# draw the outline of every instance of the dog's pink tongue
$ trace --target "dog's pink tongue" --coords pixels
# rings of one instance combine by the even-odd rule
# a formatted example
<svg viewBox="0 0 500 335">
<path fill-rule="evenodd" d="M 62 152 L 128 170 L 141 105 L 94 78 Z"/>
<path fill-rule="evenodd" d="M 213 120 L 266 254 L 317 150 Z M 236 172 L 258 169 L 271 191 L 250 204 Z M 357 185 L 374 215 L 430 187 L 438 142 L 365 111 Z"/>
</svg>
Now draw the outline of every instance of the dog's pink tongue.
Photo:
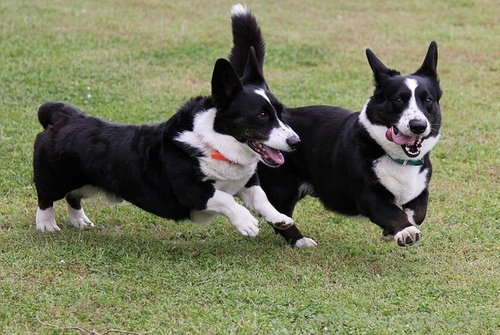
<svg viewBox="0 0 500 335">
<path fill-rule="evenodd" d="M 399 131 L 396 135 L 394 132 L 393 127 L 392 127 L 387 130 L 385 135 L 387 140 L 399 145 L 403 145 L 405 144 L 412 145 L 416 142 L 416 138 L 408 136 L 405 135 L 400 132 Z"/>
<path fill-rule="evenodd" d="M 269 147 L 268 146 L 264 146 L 265 153 L 268 158 L 278 165 L 282 165 L 285 161 L 284 157 L 280 151 Z"/>
</svg>

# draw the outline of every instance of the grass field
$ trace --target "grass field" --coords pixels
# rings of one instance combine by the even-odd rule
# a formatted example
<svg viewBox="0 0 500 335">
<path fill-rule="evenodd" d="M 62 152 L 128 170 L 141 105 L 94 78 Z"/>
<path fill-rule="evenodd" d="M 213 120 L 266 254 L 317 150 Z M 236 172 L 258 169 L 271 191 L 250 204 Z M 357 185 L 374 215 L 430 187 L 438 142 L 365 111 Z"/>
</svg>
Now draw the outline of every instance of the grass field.
<svg viewBox="0 0 500 335">
<path fill-rule="evenodd" d="M 308 197 L 297 207 L 295 218 L 304 233 L 318 241 L 318 248 L 305 250 L 288 248 L 263 222 L 260 236 L 254 239 L 243 238 L 222 218 L 208 226 L 173 222 L 152 216 L 130 205 L 108 207 L 99 198 L 83 204 L 96 227 L 82 232 L 68 225 L 63 202 L 56 205 L 57 219 L 63 231 L 52 234 L 39 234 L 34 227 L 36 200 L 31 163 L 33 140 L 41 129 L 36 116 L 37 107 L 46 100 L 67 100 L 92 115 L 119 122 L 136 124 L 159 122 L 169 117 L 189 97 L 209 94 L 212 69 L 216 59 L 227 56 L 231 45 L 229 12 L 232 1 L 41 1 L 1 0 L 0 13 L 0 334 L 36 334 L 85 333 L 69 326 L 102 333 L 112 329 L 161 334 L 500 334 L 499 217 L 500 33 L 498 1 L 318 1 L 253 1 L 249 3 L 259 20 L 268 45 L 265 73 L 273 92 L 287 105 L 331 104 L 359 110 L 372 92 L 372 77 L 363 52 L 369 46 L 388 65 L 408 74 L 420 66 L 430 41 L 436 39 L 439 47 L 439 71 L 444 95 L 441 101 L 444 121 L 442 139 L 432 155 L 434 167 L 429 213 L 422 230 L 424 239 L 408 249 L 380 241 L 380 229 L 368 222 L 352 220 L 324 210 L 318 201 Z"/>
</svg>

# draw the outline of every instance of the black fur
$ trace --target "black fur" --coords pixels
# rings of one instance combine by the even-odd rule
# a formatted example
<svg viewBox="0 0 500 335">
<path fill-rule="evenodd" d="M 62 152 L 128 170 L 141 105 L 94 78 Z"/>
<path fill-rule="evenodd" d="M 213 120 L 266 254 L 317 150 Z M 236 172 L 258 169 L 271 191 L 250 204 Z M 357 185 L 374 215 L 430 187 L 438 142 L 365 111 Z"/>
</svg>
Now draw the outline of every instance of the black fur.
<svg viewBox="0 0 500 335">
<path fill-rule="evenodd" d="M 270 132 L 278 123 L 278 118 L 272 107 L 265 99 L 254 92 L 254 84 L 242 84 L 228 60 L 219 59 L 215 64 L 212 80 L 212 95 L 208 97 L 199 97 L 189 100 L 167 121 L 154 125 L 125 125 L 113 123 L 89 116 L 69 104 L 53 102 L 44 103 L 39 109 L 38 117 L 44 129 L 36 138 L 33 157 L 34 177 L 40 210 L 45 210 L 53 206 L 54 202 L 65 197 L 69 205 L 76 210 L 81 209 L 81 194 L 72 191 L 91 185 L 125 200 L 153 214 L 175 220 L 189 219 L 191 210 L 204 210 L 215 191 L 214 180 L 207 179 L 201 168 L 199 158 L 204 154 L 192 146 L 176 139 L 181 133 L 193 130 L 195 115 L 216 108 L 216 114 L 213 126 L 215 132 L 232 136 L 241 142 L 267 140 Z M 255 172 L 248 182 L 249 186 L 259 185 Z"/>
<path fill-rule="evenodd" d="M 308 194 L 318 197 L 328 209 L 347 215 L 355 215 L 362 214 L 381 227 L 384 235 L 393 235 L 412 225 L 404 211 L 395 203 L 395 196 L 383 185 L 374 170 L 374 163 L 386 155 L 384 148 L 368 133 L 367 128 L 360 123 L 360 112 L 355 113 L 339 107 L 325 106 L 310 106 L 295 108 L 283 107 L 282 118 L 301 138 L 302 144 L 297 151 L 285 155 L 286 163 L 278 169 L 270 169 L 260 164 L 258 171 L 260 182 L 270 201 L 279 211 L 291 216 L 297 202 Z M 441 121 L 439 103 L 441 92 L 436 71 L 437 61 L 437 45 L 432 41 L 422 66 L 411 76 L 401 76 L 398 71 L 387 68 L 375 55 L 371 50 L 367 50 L 367 58 L 374 74 L 375 90 L 366 107 L 367 118 L 374 125 L 381 125 L 389 129 L 399 119 L 401 111 L 408 106 L 410 91 L 404 84 L 405 79 L 411 78 L 418 82 L 416 93 L 418 106 L 424 113 L 431 126 L 430 138 L 438 135 Z M 265 49 L 258 49 L 264 44 L 260 29 L 254 16 L 248 11 L 246 15 L 232 16 L 234 42 L 230 59 L 237 72 L 241 75 L 240 65 L 250 47 L 254 47 L 263 63 Z M 433 172 L 428 152 L 424 157 L 420 171 L 427 169 L 428 173 L 423 192 L 400 207 L 413 210 L 415 223 L 419 225 L 423 222 L 427 209 L 428 191 L 427 186 Z M 304 236 L 295 225 L 286 230 L 274 230 L 293 245 Z M 417 235 L 413 239 L 396 242 L 401 245 L 407 245 L 415 242 L 421 236 Z M 308 191 L 304 191 L 304 185 L 311 186 Z M 421 126 L 414 123 L 415 130 Z M 429 99 L 433 101 L 423 103 Z"/>
</svg>

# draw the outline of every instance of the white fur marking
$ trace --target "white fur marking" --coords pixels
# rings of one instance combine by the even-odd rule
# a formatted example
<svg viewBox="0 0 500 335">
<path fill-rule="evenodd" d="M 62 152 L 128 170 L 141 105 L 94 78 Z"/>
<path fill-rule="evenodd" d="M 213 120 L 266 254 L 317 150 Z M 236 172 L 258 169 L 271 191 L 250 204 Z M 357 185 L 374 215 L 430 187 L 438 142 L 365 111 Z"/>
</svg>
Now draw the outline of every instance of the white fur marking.
<svg viewBox="0 0 500 335">
<path fill-rule="evenodd" d="M 209 110 L 200 112 L 194 119 L 193 130 L 180 133 L 175 139 L 196 149 L 202 152 L 204 156 L 198 158 L 200 164 L 200 168 L 207 179 L 215 180 L 215 188 L 234 195 L 241 189 L 255 172 L 260 156 L 251 149 L 245 143 L 241 143 L 231 136 L 218 133 L 213 130 L 213 125 L 216 112 L 215 108 Z M 211 158 L 211 154 L 216 150 L 229 159 L 231 162 L 222 161 Z"/>
<path fill-rule="evenodd" d="M 295 246 L 295 247 L 300 248 L 312 247 L 316 247 L 317 245 L 317 244 L 313 239 L 306 237 L 304 237 L 296 241 Z"/>
<path fill-rule="evenodd" d="M 404 245 L 404 246 L 413 244 L 417 241 L 416 236 L 421 234 L 420 230 L 413 226 L 409 226 L 395 234 L 394 239 L 396 243 Z M 406 243 L 407 236 L 408 238 L 409 236 L 412 242 L 410 243 Z"/>
<path fill-rule="evenodd" d="M 275 149 L 286 151 L 291 151 L 291 149 L 287 143 L 287 139 L 295 136 L 298 137 L 298 135 L 287 125 L 278 119 L 279 127 L 272 129 L 269 139 L 263 143 L 268 146 Z M 268 97 L 263 89 L 257 89 L 253 91 L 258 95 L 262 96 L 270 105 L 272 105 Z"/>
<path fill-rule="evenodd" d="M 246 6 L 239 3 L 235 4 L 234 4 L 231 9 L 231 15 L 232 17 L 239 16 L 244 16 L 250 13 L 247 7 Z"/>
<path fill-rule="evenodd" d="M 374 161 L 373 165 L 373 169 L 381 184 L 395 196 L 394 203 L 399 206 L 403 205 L 417 197 L 427 186 L 427 179 L 428 169 L 421 170 L 421 166 L 415 166 L 394 164 L 393 160 L 383 155 L 380 159 Z"/>
<path fill-rule="evenodd" d="M 408 208 L 407 208 L 404 210 L 408 218 L 408 220 L 413 226 L 417 227 L 418 225 L 415 223 L 414 218 L 414 211 Z"/>
<path fill-rule="evenodd" d="M 388 128 L 382 125 L 377 125 L 370 122 L 366 114 L 366 110 L 368 102 L 364 106 L 362 110 L 359 115 L 359 123 L 366 129 L 369 134 L 384 150 L 388 154 L 394 158 L 405 160 L 410 159 L 404 152 L 400 145 L 394 144 L 396 143 L 386 140 L 385 134 Z M 422 146 L 420 149 L 420 155 L 411 159 L 421 159 L 429 152 L 430 152 L 437 143 L 440 137 L 440 133 L 436 135 L 438 136 L 427 138 L 422 142 Z"/>
<path fill-rule="evenodd" d="M 288 139 L 294 137 L 299 137 L 289 126 L 285 124 L 280 120 L 278 119 L 279 124 L 279 128 L 273 128 L 270 135 L 268 140 L 262 143 L 268 146 L 275 149 L 286 151 L 291 151 L 291 149 L 287 142 Z"/>
<path fill-rule="evenodd" d="M 269 201 L 263 189 L 259 186 L 251 186 L 253 187 L 245 188 L 240 191 L 238 195 L 242 199 L 244 203 L 247 208 L 256 212 L 264 218 L 268 222 L 272 224 L 278 228 L 284 229 L 288 228 L 294 224 L 293 219 L 284 214 L 281 213 L 276 210 Z"/>
<path fill-rule="evenodd" d="M 262 89 L 257 89 L 253 91 L 258 95 L 261 96 L 270 104 L 271 104 L 270 100 L 267 96 L 264 90 Z"/>
<path fill-rule="evenodd" d="M 93 228 L 94 224 L 85 214 L 83 208 L 82 208 L 78 210 L 73 208 L 68 204 L 67 208 L 68 212 L 68 217 L 72 225 L 78 228 L 83 229 L 89 225 Z"/>
<path fill-rule="evenodd" d="M 231 195 L 221 191 L 216 190 L 212 198 L 207 201 L 206 208 L 207 211 L 221 214 L 227 217 L 231 223 L 242 236 L 257 236 L 259 232 L 259 224 L 257 219 L 253 217 L 251 213 L 244 207 L 238 204 Z"/>
<path fill-rule="evenodd" d="M 191 146 L 201 151 L 208 157 L 213 153 L 214 149 L 218 151 L 231 161 L 243 165 L 256 164 L 259 160 L 259 155 L 257 154 L 244 143 L 239 142 L 233 136 L 218 133 L 213 129 L 216 110 L 217 109 L 213 108 L 206 111 L 199 112 L 195 117 L 192 131 L 185 131 L 179 134 L 175 139 Z"/>
<path fill-rule="evenodd" d="M 42 232 L 48 232 L 59 231 L 60 229 L 57 225 L 55 219 L 55 213 L 53 207 L 50 207 L 44 210 L 37 208 L 36 217 L 36 229 Z"/>
<path fill-rule="evenodd" d="M 423 137 L 428 136 L 431 130 L 427 119 L 424 114 L 417 105 L 415 91 L 418 85 L 418 83 L 415 79 L 411 78 L 406 78 L 405 85 L 410 89 L 411 93 L 411 97 L 409 101 L 408 108 L 404 110 L 398 122 L 397 127 L 403 134 L 411 136 L 413 134 L 408 123 L 412 120 L 418 120 L 425 121 L 427 126 L 425 132 L 418 135 Z"/>
</svg>

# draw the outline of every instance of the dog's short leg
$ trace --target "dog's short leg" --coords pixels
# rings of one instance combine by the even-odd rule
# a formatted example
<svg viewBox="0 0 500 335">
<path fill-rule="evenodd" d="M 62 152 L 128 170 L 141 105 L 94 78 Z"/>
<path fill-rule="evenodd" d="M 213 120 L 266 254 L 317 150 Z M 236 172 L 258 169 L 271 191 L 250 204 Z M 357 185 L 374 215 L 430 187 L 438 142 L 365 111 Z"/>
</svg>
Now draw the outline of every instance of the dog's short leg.
<svg viewBox="0 0 500 335">
<path fill-rule="evenodd" d="M 45 203 L 39 202 L 39 206 L 36 213 L 36 229 L 42 232 L 49 232 L 58 231 L 61 229 L 57 225 L 55 219 L 55 214 L 53 206 L 53 203 Z"/>
<path fill-rule="evenodd" d="M 410 245 L 414 243 L 420 239 L 421 234 L 418 228 L 423 222 L 425 218 L 427 212 L 428 196 L 428 191 L 426 188 L 419 196 L 407 203 L 402 206 L 408 220 L 416 229 L 409 229 L 410 227 L 405 228 L 405 231 L 402 230 L 396 233 L 397 237 L 393 234 L 389 234 L 385 228 L 382 234 L 383 239 L 387 241 L 395 240 L 398 245 Z"/>
<path fill-rule="evenodd" d="M 229 219 L 231 223 L 238 231 L 242 236 L 257 236 L 259 232 L 258 220 L 252 216 L 252 214 L 244 207 L 237 203 L 232 195 L 215 189 L 213 196 L 209 198 L 206 204 L 206 210 L 224 215 Z"/>
<path fill-rule="evenodd" d="M 414 199 L 407 203 L 402 206 L 407 216 L 409 221 L 415 226 L 420 226 L 423 222 L 426 216 L 427 212 L 428 199 L 429 193 L 426 188 L 421 194 Z"/>
<path fill-rule="evenodd" d="M 86 215 L 81 205 L 81 196 L 76 195 L 71 193 L 69 193 L 66 197 L 68 214 L 68 218 L 73 226 L 82 229 L 88 226 L 94 226 L 94 224 Z"/>
<path fill-rule="evenodd" d="M 410 217 L 399 207 L 392 203 L 373 195 L 369 199 L 365 193 L 365 198 L 362 203 L 366 205 L 364 214 L 369 217 L 371 221 L 383 228 L 383 238 L 387 240 L 392 239 L 400 246 L 405 246 L 412 245 L 420 239 L 421 235 L 420 231 L 410 219 Z"/>
<path fill-rule="evenodd" d="M 284 168 L 276 169 L 265 167 L 261 167 L 262 171 L 259 170 L 259 180 L 262 187 L 271 204 L 275 207 L 277 211 L 291 217 L 293 213 L 295 205 L 301 198 L 300 189 L 301 182 L 293 172 L 288 174 Z M 291 246 L 300 247 L 313 247 L 317 245 L 313 239 L 303 236 L 296 224 L 287 229 L 280 229 L 275 227 L 271 224 L 277 236 L 283 237 Z"/>
<path fill-rule="evenodd" d="M 294 223 L 293 219 L 288 216 L 277 211 L 272 205 L 269 201 L 266 195 L 262 189 L 259 185 L 254 185 L 254 186 L 242 188 L 244 189 L 238 193 L 239 196 L 243 201 L 247 208 L 256 212 L 260 215 L 269 223 L 274 227 L 280 229 L 286 229 L 292 226 Z"/>
</svg>

